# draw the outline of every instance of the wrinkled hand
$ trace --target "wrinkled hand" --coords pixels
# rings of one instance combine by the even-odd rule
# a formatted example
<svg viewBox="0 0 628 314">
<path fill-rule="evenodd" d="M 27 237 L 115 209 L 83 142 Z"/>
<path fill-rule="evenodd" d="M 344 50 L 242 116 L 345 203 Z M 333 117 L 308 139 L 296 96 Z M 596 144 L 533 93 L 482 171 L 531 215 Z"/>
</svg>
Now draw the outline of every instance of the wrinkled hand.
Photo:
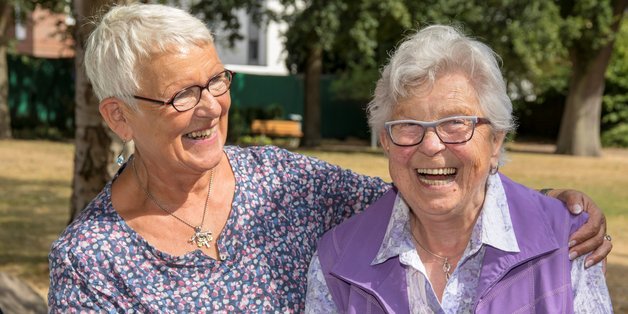
<svg viewBox="0 0 628 314">
<path fill-rule="evenodd" d="M 548 192 L 547 194 L 564 202 L 572 214 L 579 214 L 584 211 L 588 213 L 589 217 L 586 223 L 571 235 L 569 244 L 570 248 L 569 256 L 572 260 L 579 256 L 592 252 L 585 262 L 585 267 L 587 268 L 605 259 L 612 249 L 612 243 L 604 238 L 606 231 L 606 222 L 605 217 L 602 212 L 593 201 L 591 198 L 579 191 L 571 190 L 554 189 Z"/>
</svg>

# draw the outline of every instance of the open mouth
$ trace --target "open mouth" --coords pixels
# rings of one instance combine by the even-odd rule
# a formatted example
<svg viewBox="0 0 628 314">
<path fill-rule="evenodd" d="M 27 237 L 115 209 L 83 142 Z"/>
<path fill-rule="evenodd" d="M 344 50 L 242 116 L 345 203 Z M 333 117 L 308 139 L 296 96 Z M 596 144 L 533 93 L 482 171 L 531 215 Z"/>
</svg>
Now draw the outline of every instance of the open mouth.
<svg viewBox="0 0 628 314">
<path fill-rule="evenodd" d="M 195 140 L 202 140 L 210 138 L 216 131 L 216 127 L 214 127 L 207 129 L 203 130 L 195 131 L 185 134 L 184 137 Z"/>
<path fill-rule="evenodd" d="M 416 170 L 419 180 L 423 183 L 432 186 L 438 186 L 447 184 L 451 182 L 455 179 L 457 173 L 457 169 L 452 167 L 445 167 L 443 168 L 421 168 Z"/>
</svg>

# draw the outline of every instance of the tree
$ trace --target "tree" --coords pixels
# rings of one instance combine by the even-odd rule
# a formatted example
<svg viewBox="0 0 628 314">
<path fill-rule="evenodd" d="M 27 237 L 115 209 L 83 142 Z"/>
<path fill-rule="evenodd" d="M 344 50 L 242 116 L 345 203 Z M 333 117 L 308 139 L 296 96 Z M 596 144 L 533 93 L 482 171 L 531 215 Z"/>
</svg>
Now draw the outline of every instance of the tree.
<svg viewBox="0 0 628 314">
<path fill-rule="evenodd" d="M 78 27 L 75 31 L 76 46 L 75 51 L 75 66 L 76 70 L 75 99 L 76 103 L 75 114 L 76 127 L 75 136 L 75 153 L 70 212 L 70 222 L 74 219 L 87 204 L 92 199 L 96 196 L 105 184 L 115 174 L 115 152 L 121 150 L 120 142 L 104 123 L 100 116 L 97 99 L 83 67 L 84 47 L 86 41 L 94 26 L 89 22 L 93 17 L 106 10 L 112 4 L 125 2 L 118 0 L 74 0 L 74 12 Z"/>
<path fill-rule="evenodd" d="M 604 73 L 609 61 L 615 36 L 626 5 L 626 0 L 549 1 L 533 0 L 472 1 L 464 0 L 418 1 L 396 1 L 376 4 L 369 0 L 346 1 L 305 2 L 306 7 L 288 21 L 291 26 L 287 35 L 288 63 L 297 65 L 298 73 L 305 73 L 306 78 L 317 73 L 310 71 L 311 60 L 322 59 L 321 72 L 339 74 L 343 79 L 342 93 L 364 98 L 365 91 L 371 92 L 372 84 L 364 87 L 364 77 L 376 77 L 377 67 L 372 65 L 385 63 L 389 53 L 408 30 L 408 24 L 417 27 L 424 23 L 460 24 L 464 31 L 490 45 L 503 58 L 503 70 L 509 89 L 515 97 L 534 97 L 550 89 L 569 92 L 558 144 L 558 153 L 599 155 L 600 107 L 604 85 Z M 321 107 L 306 100 L 306 112 L 318 110 L 307 106 Z M 315 89 L 306 84 L 306 94 L 318 94 Z M 322 56 L 312 47 L 322 47 Z M 370 8 L 381 9 L 374 13 Z M 306 138 L 308 121 L 306 114 Z M 407 15 L 412 22 L 406 22 Z"/>
<path fill-rule="evenodd" d="M 0 95 L 0 139 L 4 139 L 11 138 L 11 128 L 10 113 L 8 103 L 8 88 L 9 90 L 7 55 L 12 38 L 8 37 L 8 27 L 10 23 L 14 21 L 14 16 L 22 20 L 39 5 L 42 8 L 51 10 L 53 12 L 62 12 L 66 4 L 65 0 L 49 0 L 39 1 L 15 0 L 10 1 L 4 0 L 0 2 Z"/>
<path fill-rule="evenodd" d="M 624 0 L 609 1 L 579 1 L 575 3 L 568 1 L 561 2 L 561 13 L 567 25 L 567 29 L 572 40 L 569 46 L 569 55 L 573 70 L 569 86 L 569 91 L 562 119 L 557 146 L 557 153 L 585 156 L 599 156 L 601 152 L 600 133 L 601 106 L 605 83 L 605 73 L 611 58 L 616 35 L 622 20 L 628 1 Z"/>
<path fill-rule="evenodd" d="M 306 1 L 304 10 L 298 10 L 297 6 L 288 11 L 292 13 L 284 17 L 290 25 L 286 38 L 286 47 L 289 53 L 287 64 L 296 66 L 298 72 L 304 74 L 305 91 L 304 112 L 304 146 L 316 146 L 320 144 L 321 132 L 320 78 L 323 73 L 335 73 L 339 74 L 376 72 L 378 47 L 382 47 L 379 42 L 390 43 L 390 38 L 386 30 L 407 28 L 411 26 L 408 7 L 400 0 L 389 1 L 353 0 L 351 1 Z M 354 94 L 363 95 L 365 90 L 364 86 L 351 86 L 349 90 L 355 88 L 363 93 L 348 92 Z M 346 75 L 348 81 L 355 82 L 353 75 Z"/>
</svg>

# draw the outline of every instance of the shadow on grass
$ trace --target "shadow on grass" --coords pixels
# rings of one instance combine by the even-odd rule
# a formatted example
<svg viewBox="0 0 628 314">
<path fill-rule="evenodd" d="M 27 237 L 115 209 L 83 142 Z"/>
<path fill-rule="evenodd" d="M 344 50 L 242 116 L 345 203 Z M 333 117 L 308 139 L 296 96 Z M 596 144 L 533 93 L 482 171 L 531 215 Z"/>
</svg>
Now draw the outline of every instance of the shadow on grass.
<svg viewBox="0 0 628 314">
<path fill-rule="evenodd" d="M 0 269 L 5 269 L 21 277 L 38 282 L 46 282 L 48 275 L 48 268 L 47 257 L 51 244 L 65 227 L 69 213 L 69 196 L 71 191 L 69 182 L 62 180 L 22 180 L 4 177 L 0 177 Z"/>
<path fill-rule="evenodd" d="M 628 266 L 624 265 L 614 264 L 608 264 L 607 269 L 606 278 L 608 287 L 610 292 L 614 310 L 615 313 L 628 313 Z"/>
<path fill-rule="evenodd" d="M 554 146 L 543 145 L 523 144 L 514 144 L 510 143 L 506 147 L 507 152 L 520 153 L 534 154 L 547 155 L 555 155 L 555 150 Z"/>
<path fill-rule="evenodd" d="M 71 189 L 69 181 L 59 180 L 21 180 L 3 177 L 0 176 L 0 206 L 5 207 L 9 214 L 19 215 L 24 214 L 31 214 L 32 206 L 42 207 L 59 206 L 69 207 L 69 194 Z"/>
</svg>

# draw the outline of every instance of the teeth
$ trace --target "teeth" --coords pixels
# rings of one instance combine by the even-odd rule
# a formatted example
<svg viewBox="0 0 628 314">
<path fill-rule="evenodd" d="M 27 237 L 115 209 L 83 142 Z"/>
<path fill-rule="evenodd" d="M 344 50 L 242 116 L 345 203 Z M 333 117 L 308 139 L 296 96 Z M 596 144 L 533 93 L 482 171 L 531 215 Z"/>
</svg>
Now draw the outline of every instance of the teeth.
<svg viewBox="0 0 628 314">
<path fill-rule="evenodd" d="M 417 169 L 417 173 L 419 174 L 430 175 L 448 175 L 455 174 L 456 172 L 456 168 L 449 167 L 447 168 L 427 168 Z"/>
<path fill-rule="evenodd" d="M 211 136 L 215 131 L 215 126 L 214 128 L 191 132 L 185 135 L 186 137 L 194 139 L 207 138 Z"/>
<path fill-rule="evenodd" d="M 423 176 L 432 175 L 447 176 L 456 174 L 457 171 L 456 168 L 450 167 L 444 168 L 422 168 L 416 170 L 419 175 L 419 179 L 422 183 L 433 186 L 438 186 L 445 185 L 453 181 L 455 177 L 444 177 L 437 179 L 433 179 L 435 178 L 429 179 Z"/>
<path fill-rule="evenodd" d="M 447 184 L 452 181 L 453 181 L 453 179 L 441 180 L 431 180 L 423 178 L 419 178 L 420 181 L 426 184 L 433 186 L 438 186 Z"/>
</svg>

